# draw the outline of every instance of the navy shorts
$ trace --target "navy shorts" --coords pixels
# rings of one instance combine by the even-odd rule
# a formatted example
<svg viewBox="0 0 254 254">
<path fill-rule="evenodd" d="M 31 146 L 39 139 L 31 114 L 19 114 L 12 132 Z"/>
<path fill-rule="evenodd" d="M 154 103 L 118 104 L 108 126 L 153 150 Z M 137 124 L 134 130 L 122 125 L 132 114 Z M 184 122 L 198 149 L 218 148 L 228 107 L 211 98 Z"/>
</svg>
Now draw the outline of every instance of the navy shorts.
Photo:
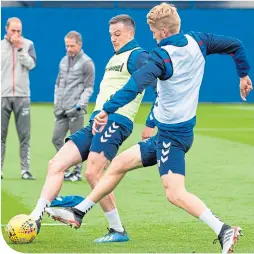
<svg viewBox="0 0 254 254">
<path fill-rule="evenodd" d="M 185 175 L 185 155 L 191 147 L 193 142 L 193 135 L 187 136 L 187 137 L 174 134 L 173 132 L 167 131 L 159 130 L 157 135 L 158 135 L 156 144 L 157 152 L 157 160 L 160 176 L 167 174 L 170 171 L 177 174 Z"/>
<path fill-rule="evenodd" d="M 130 136 L 131 132 L 130 130 L 123 126 L 113 121 L 109 120 L 107 124 L 104 128 L 102 132 L 99 132 L 94 135 L 92 143 L 90 149 L 90 151 L 100 153 L 103 151 L 106 158 L 111 162 L 116 155 L 121 144 Z"/>
<path fill-rule="evenodd" d="M 138 143 L 140 146 L 141 157 L 143 166 L 145 167 L 152 166 L 157 164 L 156 146 L 156 143 L 157 135 L 155 136 L 153 136 L 147 139 L 143 140 Z"/>
<path fill-rule="evenodd" d="M 123 142 L 125 140 L 131 135 L 131 131 L 125 127 L 118 124 L 118 123 L 109 120 L 107 124 L 104 128 L 102 132 L 98 132 L 93 137 L 92 130 L 92 122 L 87 126 L 78 131 L 72 135 L 68 138 L 74 142 L 79 150 L 83 161 L 86 160 L 90 151 L 99 153 L 104 152 L 105 157 L 111 162 L 117 153 L 119 148 Z"/>
</svg>

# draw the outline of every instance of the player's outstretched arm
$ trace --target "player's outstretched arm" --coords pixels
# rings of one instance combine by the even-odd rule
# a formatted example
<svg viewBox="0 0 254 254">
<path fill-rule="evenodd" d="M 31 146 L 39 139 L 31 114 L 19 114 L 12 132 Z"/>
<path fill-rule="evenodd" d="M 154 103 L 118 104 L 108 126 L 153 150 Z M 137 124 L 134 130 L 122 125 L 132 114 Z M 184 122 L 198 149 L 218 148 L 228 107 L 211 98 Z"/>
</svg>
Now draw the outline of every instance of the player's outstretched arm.
<svg viewBox="0 0 254 254">
<path fill-rule="evenodd" d="M 124 106 L 134 100 L 139 93 L 142 93 L 145 88 L 153 85 L 157 78 L 163 75 L 164 69 L 163 63 L 159 65 L 156 59 L 151 58 L 151 60 L 140 69 L 134 73 L 123 88 L 119 90 L 114 94 L 110 100 L 105 103 L 101 112 L 97 114 L 94 120 L 93 127 L 93 133 L 97 132 L 101 132 L 106 124 L 108 119 L 108 115 L 117 111 L 119 108 Z"/>
<path fill-rule="evenodd" d="M 104 104 L 103 109 L 95 118 L 93 126 L 93 133 L 102 131 L 107 122 L 108 116 L 110 114 L 116 112 L 119 108 L 124 106 L 134 100 L 138 94 L 143 92 L 143 90 L 150 86 L 154 87 L 154 85 L 157 81 L 157 78 L 163 77 L 164 78 L 168 78 L 172 75 L 173 71 L 172 65 L 169 62 L 169 57 L 166 51 L 160 48 L 156 48 L 151 54 L 146 64 L 141 68 L 133 73 L 131 77 L 123 88 L 119 90 L 113 95 L 111 99 Z"/>
<path fill-rule="evenodd" d="M 215 54 L 219 54 L 230 55 L 233 59 L 235 63 L 237 71 L 239 77 L 244 77 L 248 75 L 250 69 L 250 65 L 248 61 L 247 56 L 246 50 L 242 42 L 238 39 L 227 36 L 208 33 L 204 33 L 200 32 L 196 33 L 194 32 L 190 32 L 190 36 L 191 34 L 198 42 L 202 51 L 205 51 L 202 53 L 206 55 Z"/>
<path fill-rule="evenodd" d="M 246 102 L 246 97 L 252 89 L 252 84 L 250 79 L 248 75 L 251 67 L 248 61 L 246 50 L 242 42 L 238 39 L 222 35 L 218 35 L 209 33 L 195 32 L 190 32 L 189 34 L 196 39 L 204 55 L 216 54 L 220 54 L 229 55 L 233 58 L 240 81 L 240 94 L 242 99 Z"/>
<path fill-rule="evenodd" d="M 136 98 L 136 96 L 149 86 L 152 86 L 158 77 L 162 76 L 164 73 L 165 69 L 164 64 L 163 66 L 163 60 L 159 59 L 162 63 L 159 63 L 157 59 L 155 59 L 156 56 L 149 60 L 147 64 L 145 64 L 142 68 L 135 72 L 134 73 L 126 84 L 122 89 L 118 90 L 110 100 L 104 104 L 103 109 L 104 111 L 108 113 L 108 114 L 113 113 Z"/>
</svg>

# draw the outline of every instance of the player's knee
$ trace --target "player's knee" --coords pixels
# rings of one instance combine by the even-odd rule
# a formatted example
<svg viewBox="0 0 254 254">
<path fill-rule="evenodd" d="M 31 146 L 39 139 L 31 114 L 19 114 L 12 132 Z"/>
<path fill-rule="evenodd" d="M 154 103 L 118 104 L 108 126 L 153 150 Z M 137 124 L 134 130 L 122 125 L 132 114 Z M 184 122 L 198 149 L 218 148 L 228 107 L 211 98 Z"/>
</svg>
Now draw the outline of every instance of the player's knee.
<svg viewBox="0 0 254 254">
<path fill-rule="evenodd" d="M 51 159 L 48 163 L 48 174 L 54 174 L 60 172 L 61 170 L 60 164 L 54 159 Z"/>
<path fill-rule="evenodd" d="M 85 177 L 90 186 L 93 188 L 95 187 L 99 180 L 102 175 L 97 175 L 99 174 L 91 170 L 86 170 L 85 173 Z"/>
<path fill-rule="evenodd" d="M 85 172 L 85 177 L 87 180 L 89 184 L 93 184 L 97 182 L 100 177 L 100 176 L 97 172 L 97 171 L 90 167 L 91 168 L 88 168 Z"/>
<path fill-rule="evenodd" d="M 85 173 L 85 176 L 89 183 L 93 182 L 97 180 L 102 176 L 104 169 L 105 165 L 106 167 L 106 162 L 103 160 L 98 156 L 92 156 L 88 155 L 91 156 L 88 158 L 87 165 L 87 169 Z"/>
<path fill-rule="evenodd" d="M 116 157 L 116 159 L 115 157 L 111 163 L 110 168 L 114 168 L 114 170 L 121 169 L 125 169 L 128 165 L 125 163 L 124 162 L 120 157 Z"/>
<path fill-rule="evenodd" d="M 90 182 L 93 177 L 93 172 L 91 172 L 91 171 L 87 169 L 84 174 L 86 179 L 87 179 L 88 182 Z"/>
</svg>

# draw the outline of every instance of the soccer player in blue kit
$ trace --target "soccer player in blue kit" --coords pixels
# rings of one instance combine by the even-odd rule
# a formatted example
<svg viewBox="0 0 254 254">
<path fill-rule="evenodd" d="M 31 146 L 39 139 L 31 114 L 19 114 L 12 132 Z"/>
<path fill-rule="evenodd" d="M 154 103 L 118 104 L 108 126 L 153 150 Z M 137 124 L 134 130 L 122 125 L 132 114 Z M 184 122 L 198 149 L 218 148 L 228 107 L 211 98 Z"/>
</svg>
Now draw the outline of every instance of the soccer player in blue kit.
<svg viewBox="0 0 254 254">
<path fill-rule="evenodd" d="M 233 252 L 233 247 L 241 234 L 241 230 L 239 226 L 232 227 L 218 219 L 204 203 L 196 196 L 186 190 L 185 185 L 185 154 L 191 148 L 194 136 L 193 131 L 196 121 L 196 113 L 199 92 L 203 77 L 206 57 L 211 54 L 226 54 L 233 57 L 240 80 L 240 92 L 243 101 L 252 89 L 252 84 L 248 75 L 250 68 L 246 55 L 245 48 L 239 40 L 230 37 L 208 33 L 194 32 L 183 34 L 180 30 L 181 20 L 175 7 L 171 4 L 163 3 L 151 9 L 147 16 L 147 22 L 159 46 L 151 52 L 151 58 L 146 65 L 132 75 L 124 87 L 117 92 L 104 104 L 101 112 L 95 116 L 93 127 L 94 133 L 101 132 L 107 123 L 109 115 L 131 101 L 157 78 L 157 96 L 152 115 L 158 128 L 158 132 L 155 139 L 156 147 L 156 154 L 159 171 L 168 201 L 198 218 L 210 227 L 216 234 L 221 245 L 222 253 L 228 253 Z M 71 217 L 81 222 L 84 215 L 102 198 L 113 190 L 130 168 L 129 162 L 136 156 L 124 152 L 113 160 L 109 168 L 95 188 L 81 203 L 84 211 L 82 217 L 71 208 L 62 210 L 61 218 Z"/>
<path fill-rule="evenodd" d="M 133 73 L 144 65 L 149 57 L 149 53 L 140 47 L 134 37 L 136 28 L 134 20 L 128 15 L 122 14 L 112 18 L 109 23 L 109 32 L 112 44 L 115 52 L 107 64 L 103 78 L 100 84 L 100 90 L 96 100 L 96 104 L 88 125 L 75 133 L 69 137 L 64 145 L 53 158 L 49 161 L 47 177 L 39 198 L 35 207 L 30 215 L 37 223 L 39 228 L 45 208 L 50 206 L 51 203 L 58 194 L 63 183 L 64 171 L 74 165 L 87 160 L 87 168 L 85 174 L 87 181 L 93 189 L 103 174 L 104 170 L 116 155 L 120 146 L 131 134 L 133 127 L 134 119 L 142 100 L 144 93 L 139 94 L 133 101 L 110 116 L 110 120 L 108 125 L 102 133 L 92 134 L 92 123 L 96 114 L 100 112 L 104 103 L 116 92 L 123 87 Z M 110 241 L 103 236 L 94 241 L 98 243 L 109 242 L 124 242 L 129 240 L 129 237 L 121 222 L 115 202 L 114 194 L 110 192 L 100 203 L 109 222 L 109 229 Z M 84 214 L 82 202 L 76 208 L 81 215 Z M 69 221 L 73 227 L 80 227 L 78 221 L 72 220 Z M 153 85 L 156 86 L 156 79 Z"/>
</svg>

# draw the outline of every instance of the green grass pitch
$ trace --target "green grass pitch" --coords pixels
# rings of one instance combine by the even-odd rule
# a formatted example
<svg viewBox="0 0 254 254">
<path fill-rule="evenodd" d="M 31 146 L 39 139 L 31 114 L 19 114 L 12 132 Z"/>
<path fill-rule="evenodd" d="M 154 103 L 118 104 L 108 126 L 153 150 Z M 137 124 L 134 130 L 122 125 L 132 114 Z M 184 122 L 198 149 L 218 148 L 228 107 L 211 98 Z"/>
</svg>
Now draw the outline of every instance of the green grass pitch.
<svg viewBox="0 0 254 254">
<path fill-rule="evenodd" d="M 1 213 L 2 232 L 5 239 L 12 249 L 25 253 L 142 253 L 146 252 L 181 253 L 199 252 L 208 253 L 220 253 L 219 244 L 213 245 L 213 241 L 216 237 L 213 231 L 197 219 L 168 203 L 166 199 L 156 166 L 137 170 L 129 173 L 115 191 L 118 208 L 122 222 L 130 235 L 131 241 L 124 243 L 104 244 L 100 245 L 93 243 L 94 239 L 106 234 L 107 221 L 100 207 L 96 206 L 84 219 L 84 223 L 79 230 L 75 231 L 68 227 L 56 223 L 50 219 L 45 217 L 40 233 L 33 243 L 24 245 L 16 245 L 10 243 L 4 230 L 4 225 L 8 223 L 9 219 L 18 214 L 31 212 L 39 196 L 47 171 L 47 162 L 54 155 L 55 151 L 51 142 L 54 120 L 52 104 L 33 104 L 31 110 L 32 129 L 31 148 L 31 171 L 36 177 L 37 181 L 25 181 L 20 179 L 19 146 L 13 116 L 11 120 L 8 135 L 1 192 L 2 196 Z M 254 155 L 254 105 L 232 104 L 199 104 L 194 143 L 186 158 L 187 165 L 186 174 L 186 184 L 188 190 L 198 195 L 216 215 L 226 222 L 232 225 L 240 225 L 244 231 L 244 235 L 234 249 L 236 253 L 254 253 Z M 123 145 L 120 151 L 129 147 L 140 140 L 142 130 L 150 105 L 143 104 L 136 118 L 135 128 L 131 136 Z M 66 195 L 73 194 L 86 196 L 89 192 L 90 188 L 85 180 L 77 183 L 64 183 L 60 195 Z M 93 105 L 91 105 L 89 112 L 91 112 Z"/>
</svg>

